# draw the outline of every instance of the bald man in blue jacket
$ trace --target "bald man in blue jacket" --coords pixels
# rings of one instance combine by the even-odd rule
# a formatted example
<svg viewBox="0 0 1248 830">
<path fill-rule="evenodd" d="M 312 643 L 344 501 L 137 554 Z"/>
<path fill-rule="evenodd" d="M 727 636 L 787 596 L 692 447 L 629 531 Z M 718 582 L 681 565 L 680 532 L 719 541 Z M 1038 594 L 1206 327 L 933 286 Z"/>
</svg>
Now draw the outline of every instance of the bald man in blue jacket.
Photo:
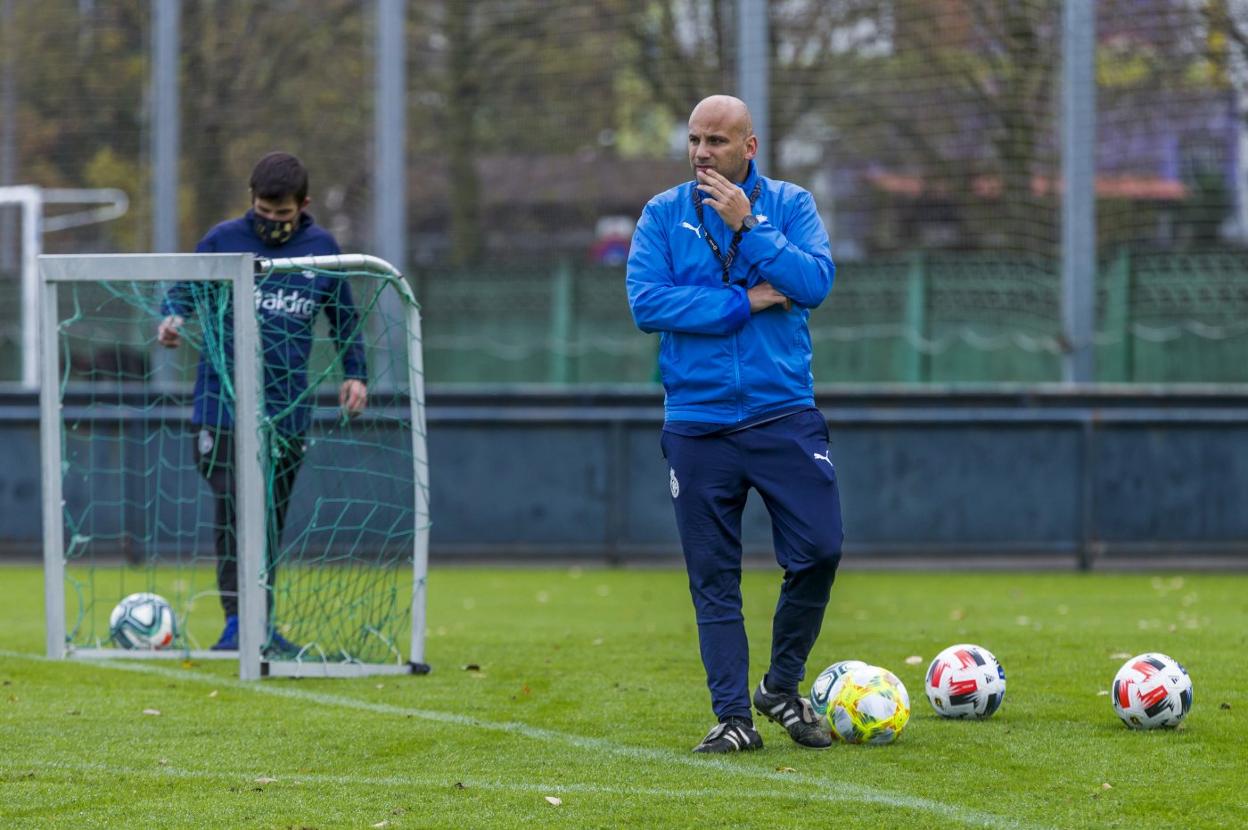
<svg viewBox="0 0 1248 830">
<path fill-rule="evenodd" d="M 741 597 L 741 516 L 751 487 L 760 494 L 771 517 L 775 555 L 785 574 L 773 620 L 770 666 L 752 694 L 755 710 L 780 725 L 801 747 L 829 747 L 831 735 L 798 690 L 807 657 L 817 637 L 841 556 L 842 534 L 839 493 L 826 422 L 814 403 L 809 312 L 829 295 L 835 270 L 826 233 L 810 193 L 796 185 L 760 176 L 754 161 L 759 146 L 746 105 L 737 98 L 717 94 L 698 103 L 688 121 L 688 150 L 696 178 L 655 196 L 645 207 L 634 234 L 627 267 L 627 292 L 634 321 L 642 331 L 660 334 L 660 368 L 666 395 L 662 446 L 698 626 L 700 649 L 717 723 L 693 751 L 719 753 L 759 749 L 764 744 L 752 721 L 748 653 Z"/>
</svg>

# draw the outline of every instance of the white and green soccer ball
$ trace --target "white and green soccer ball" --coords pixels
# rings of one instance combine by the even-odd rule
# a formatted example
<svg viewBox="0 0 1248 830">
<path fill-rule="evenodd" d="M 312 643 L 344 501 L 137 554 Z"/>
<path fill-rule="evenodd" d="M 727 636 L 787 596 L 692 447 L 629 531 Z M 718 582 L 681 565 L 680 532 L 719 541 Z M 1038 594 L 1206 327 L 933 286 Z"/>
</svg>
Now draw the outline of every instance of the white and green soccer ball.
<svg viewBox="0 0 1248 830">
<path fill-rule="evenodd" d="M 116 605 L 110 614 L 109 625 L 111 639 L 121 648 L 137 650 L 155 650 L 167 648 L 173 643 L 176 632 L 175 616 L 172 608 L 164 598 L 154 593 L 141 592 L 128 595 Z"/>
<path fill-rule="evenodd" d="M 819 716 L 826 716 L 831 691 L 836 682 L 846 673 L 851 670 L 869 665 L 861 660 L 843 660 L 835 663 L 826 668 L 817 676 L 812 684 L 809 697 L 813 709 Z"/>
<path fill-rule="evenodd" d="M 893 742 L 904 728 L 910 717 L 910 699 L 904 684 L 891 672 L 883 668 L 869 665 L 848 670 L 835 684 L 830 693 L 827 718 L 833 736 L 846 743 L 880 745 Z"/>
</svg>

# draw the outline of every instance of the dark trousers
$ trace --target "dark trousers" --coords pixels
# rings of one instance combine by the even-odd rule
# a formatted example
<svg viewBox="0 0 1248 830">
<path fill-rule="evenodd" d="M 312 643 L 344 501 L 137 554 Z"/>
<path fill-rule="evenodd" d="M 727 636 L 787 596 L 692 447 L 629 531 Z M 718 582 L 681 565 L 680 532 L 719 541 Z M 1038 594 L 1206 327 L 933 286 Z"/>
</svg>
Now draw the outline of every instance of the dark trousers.
<svg viewBox="0 0 1248 830">
<path fill-rule="evenodd" d="M 195 434 L 194 458 L 198 469 L 213 491 L 215 504 L 214 537 L 217 562 L 217 581 L 224 613 L 228 616 L 238 615 L 237 547 L 235 494 L 236 488 L 234 443 L 232 431 L 202 426 Z M 277 459 L 265 468 L 266 480 L 266 613 L 271 615 L 273 606 L 272 596 L 276 573 L 276 558 L 295 479 L 303 460 L 303 441 L 298 438 L 278 438 Z"/>
<path fill-rule="evenodd" d="M 663 432 L 662 447 L 669 466 L 669 481 L 697 620 L 701 653 L 715 714 L 722 719 L 729 716 L 750 717 L 749 660 L 740 589 L 742 556 L 741 517 L 750 487 L 758 490 L 771 517 L 775 557 L 785 573 L 773 619 L 771 660 L 767 675 L 769 690 L 795 690 L 804 676 L 806 660 L 817 638 L 840 560 L 843 536 L 837 479 L 830 457 L 826 423 L 819 411 L 809 410 L 736 432 L 700 437 Z"/>
</svg>

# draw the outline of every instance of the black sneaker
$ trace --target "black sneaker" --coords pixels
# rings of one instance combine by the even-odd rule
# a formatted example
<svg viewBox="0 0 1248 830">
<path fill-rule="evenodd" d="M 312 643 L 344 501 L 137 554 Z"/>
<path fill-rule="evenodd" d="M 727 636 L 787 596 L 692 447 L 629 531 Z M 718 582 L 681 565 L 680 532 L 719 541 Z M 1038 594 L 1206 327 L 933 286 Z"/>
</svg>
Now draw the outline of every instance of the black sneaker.
<svg viewBox="0 0 1248 830">
<path fill-rule="evenodd" d="M 750 721 L 737 717 L 729 717 L 726 721 L 716 725 L 692 752 L 699 753 L 725 753 L 763 749 L 763 740 Z"/>
<path fill-rule="evenodd" d="M 770 720 L 783 726 L 794 741 L 802 746 L 810 748 L 828 748 L 832 743 L 831 735 L 814 711 L 809 701 L 795 694 L 777 693 L 768 693 L 761 681 L 753 697 L 753 703 L 758 712 Z"/>
</svg>

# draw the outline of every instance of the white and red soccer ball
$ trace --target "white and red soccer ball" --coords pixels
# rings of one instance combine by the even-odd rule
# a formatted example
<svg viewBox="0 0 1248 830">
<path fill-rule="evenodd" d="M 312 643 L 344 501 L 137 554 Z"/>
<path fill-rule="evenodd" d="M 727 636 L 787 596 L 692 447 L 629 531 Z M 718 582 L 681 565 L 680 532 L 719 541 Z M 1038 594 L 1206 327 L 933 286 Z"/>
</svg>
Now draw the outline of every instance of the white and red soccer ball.
<svg viewBox="0 0 1248 830">
<path fill-rule="evenodd" d="M 1191 708 L 1193 697 L 1192 681 L 1183 666 L 1168 656 L 1160 653 L 1145 653 L 1131 658 L 1118 670 L 1110 694 L 1115 712 L 1128 727 L 1135 729 L 1174 728 L 1181 723 Z"/>
<path fill-rule="evenodd" d="M 925 679 L 925 692 L 935 711 L 943 717 L 983 719 L 989 717 L 998 709 L 1004 698 L 1006 687 L 1005 672 L 993 654 L 983 647 L 970 644 L 957 644 L 944 649 L 931 662 Z"/>
</svg>

